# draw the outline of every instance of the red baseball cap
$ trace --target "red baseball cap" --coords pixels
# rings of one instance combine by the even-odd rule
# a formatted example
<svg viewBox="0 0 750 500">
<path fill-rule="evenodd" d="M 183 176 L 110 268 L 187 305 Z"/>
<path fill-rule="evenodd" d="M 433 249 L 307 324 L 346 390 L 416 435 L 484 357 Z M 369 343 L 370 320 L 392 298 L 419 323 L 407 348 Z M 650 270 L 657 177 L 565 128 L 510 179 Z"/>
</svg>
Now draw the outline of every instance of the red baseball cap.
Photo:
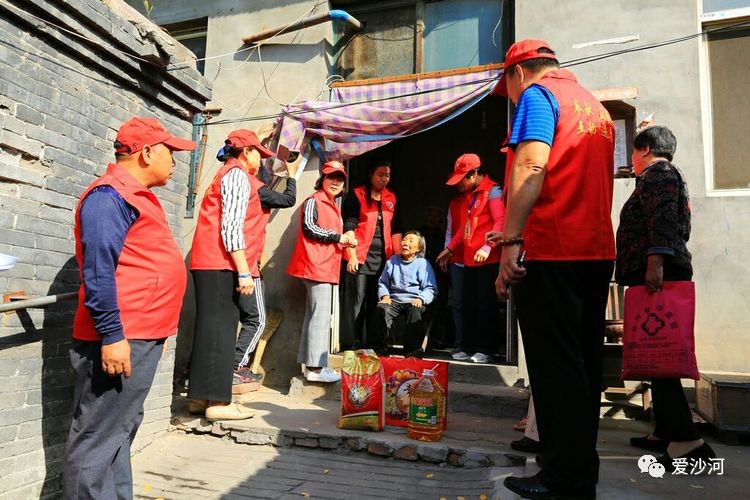
<svg viewBox="0 0 750 500">
<path fill-rule="evenodd" d="M 347 177 L 346 171 L 344 166 L 340 161 L 331 160 L 333 161 L 326 162 L 321 169 L 321 173 L 324 175 L 328 175 L 334 173 L 339 173 L 346 177 Z"/>
<path fill-rule="evenodd" d="M 161 143 L 174 151 L 188 151 L 196 149 L 196 144 L 193 140 L 181 139 L 171 134 L 157 118 L 145 118 L 135 117 L 122 124 L 117 135 L 116 140 L 119 144 L 115 149 L 117 153 L 124 153 L 131 154 L 140 150 L 144 147 Z"/>
<path fill-rule="evenodd" d="M 518 63 L 532 59 L 541 58 L 556 59 L 556 55 L 548 53 L 538 53 L 539 48 L 545 48 L 551 51 L 552 49 L 546 41 L 538 39 L 525 39 L 512 44 L 506 53 L 503 65 L 503 73 L 498 83 L 491 93 L 508 97 L 506 78 L 506 72 L 508 68 Z"/>
<path fill-rule="evenodd" d="M 261 145 L 261 142 L 257 135 L 254 131 L 246 129 L 237 129 L 230 133 L 228 137 L 225 141 L 225 144 L 230 144 L 233 148 L 252 147 L 258 150 L 262 158 L 267 158 L 275 156 L 273 152 Z"/>
<path fill-rule="evenodd" d="M 477 169 L 481 166 L 481 160 L 476 154 L 468 153 L 460 156 L 455 163 L 453 172 L 446 182 L 446 185 L 456 185 L 470 172 Z"/>
</svg>

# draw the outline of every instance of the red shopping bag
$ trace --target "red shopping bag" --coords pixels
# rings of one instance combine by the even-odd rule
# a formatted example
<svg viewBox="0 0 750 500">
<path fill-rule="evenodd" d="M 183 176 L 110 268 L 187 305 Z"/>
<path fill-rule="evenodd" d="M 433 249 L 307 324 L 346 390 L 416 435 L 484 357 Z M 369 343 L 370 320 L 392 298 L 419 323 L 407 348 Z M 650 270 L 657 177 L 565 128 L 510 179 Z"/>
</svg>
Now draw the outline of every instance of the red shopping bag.
<svg viewBox="0 0 750 500">
<path fill-rule="evenodd" d="M 385 379 L 385 423 L 389 425 L 407 427 L 409 418 L 409 389 L 422 375 L 423 369 L 434 369 L 436 381 L 441 385 L 445 392 L 445 403 L 442 417 L 443 429 L 447 429 L 448 369 L 449 363 L 442 361 L 431 361 L 414 358 L 390 357 L 380 357 L 384 369 Z"/>
<path fill-rule="evenodd" d="M 694 331 L 695 311 L 695 290 L 693 281 L 665 281 L 660 292 L 649 294 L 644 286 L 630 287 L 625 291 L 622 380 L 641 380 L 653 378 L 688 378 L 699 380 L 699 375 L 695 353 Z"/>
</svg>

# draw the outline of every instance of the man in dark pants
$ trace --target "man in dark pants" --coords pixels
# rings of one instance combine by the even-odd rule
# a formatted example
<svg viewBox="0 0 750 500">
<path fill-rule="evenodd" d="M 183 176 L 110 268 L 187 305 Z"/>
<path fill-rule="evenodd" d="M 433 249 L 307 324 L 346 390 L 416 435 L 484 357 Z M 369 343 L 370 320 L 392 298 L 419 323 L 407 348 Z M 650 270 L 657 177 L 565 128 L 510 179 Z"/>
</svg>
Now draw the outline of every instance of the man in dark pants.
<svg viewBox="0 0 750 500">
<path fill-rule="evenodd" d="M 512 284 L 526 354 L 542 446 L 542 469 L 537 475 L 526 478 L 508 477 L 504 485 L 524 498 L 595 497 L 599 463 L 596 448 L 600 404 L 603 337 L 607 293 L 615 256 L 611 214 L 613 183 L 613 123 L 597 99 L 581 86 L 571 72 L 560 70 L 556 55 L 544 40 L 523 40 L 512 45 L 505 57 L 504 72 L 496 90 L 517 104 L 509 141 L 509 167 L 506 172 L 507 210 L 503 235 L 490 235 L 502 248 L 501 271 L 496 283 L 499 295 L 506 297 Z M 526 252 L 526 264 L 518 264 L 522 247 Z"/>
<path fill-rule="evenodd" d="M 64 470 L 64 495 L 66 499 L 132 499 L 132 476 L 130 462 L 130 447 L 143 417 L 143 404 L 152 383 L 167 337 L 175 334 L 186 283 L 186 274 L 182 257 L 166 219 L 163 208 L 149 188 L 166 185 L 174 168 L 173 151 L 194 150 L 195 142 L 177 138 L 168 132 L 158 120 L 151 118 L 133 118 L 120 127 L 115 144 L 116 164 L 110 164 L 105 174 L 90 185 L 81 196 L 75 218 L 76 259 L 81 271 L 82 282 L 73 328 L 73 339 L 70 354 L 75 376 L 73 418 L 67 442 Z"/>
</svg>

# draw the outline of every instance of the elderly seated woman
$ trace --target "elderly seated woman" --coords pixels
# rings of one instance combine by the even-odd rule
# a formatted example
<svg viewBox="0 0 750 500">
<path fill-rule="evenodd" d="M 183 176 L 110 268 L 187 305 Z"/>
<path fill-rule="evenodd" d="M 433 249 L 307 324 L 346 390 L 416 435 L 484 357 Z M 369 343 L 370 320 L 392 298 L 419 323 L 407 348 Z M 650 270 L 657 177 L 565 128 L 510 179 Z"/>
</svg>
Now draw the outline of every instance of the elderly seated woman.
<svg viewBox="0 0 750 500">
<path fill-rule="evenodd" d="M 394 255 L 387 261 L 378 283 L 378 295 L 379 299 L 377 311 L 381 326 L 387 330 L 391 328 L 394 320 L 403 315 L 406 320 L 406 330 L 404 336 L 404 352 L 406 356 L 422 357 L 423 351 L 421 347 L 426 332 L 422 316 L 426 306 L 433 301 L 437 293 L 437 286 L 434 270 L 424 256 L 426 245 L 424 237 L 417 231 L 406 231 L 401 241 L 400 254 Z"/>
</svg>

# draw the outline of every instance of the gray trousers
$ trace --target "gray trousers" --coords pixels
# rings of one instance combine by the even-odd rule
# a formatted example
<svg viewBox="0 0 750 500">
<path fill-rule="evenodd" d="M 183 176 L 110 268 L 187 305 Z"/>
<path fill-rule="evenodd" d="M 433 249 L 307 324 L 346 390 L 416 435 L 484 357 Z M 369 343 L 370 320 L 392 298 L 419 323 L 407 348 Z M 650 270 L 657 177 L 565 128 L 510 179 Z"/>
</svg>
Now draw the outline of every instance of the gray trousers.
<svg viewBox="0 0 750 500">
<path fill-rule="evenodd" d="M 302 279 L 306 289 L 306 310 L 300 340 L 297 361 L 304 364 L 308 367 L 326 367 L 328 363 L 328 357 L 330 341 L 332 284 L 309 280 Z"/>
<path fill-rule="evenodd" d="M 152 383 L 163 348 L 164 340 L 130 340 L 132 373 L 130 379 L 123 376 L 110 377 L 101 370 L 101 342 L 73 340 L 69 355 L 75 374 L 73 417 L 66 447 L 63 477 L 64 483 L 64 498 L 70 500 L 86 500 L 133 499 L 130 447 L 143 418 L 143 405 Z"/>
</svg>

